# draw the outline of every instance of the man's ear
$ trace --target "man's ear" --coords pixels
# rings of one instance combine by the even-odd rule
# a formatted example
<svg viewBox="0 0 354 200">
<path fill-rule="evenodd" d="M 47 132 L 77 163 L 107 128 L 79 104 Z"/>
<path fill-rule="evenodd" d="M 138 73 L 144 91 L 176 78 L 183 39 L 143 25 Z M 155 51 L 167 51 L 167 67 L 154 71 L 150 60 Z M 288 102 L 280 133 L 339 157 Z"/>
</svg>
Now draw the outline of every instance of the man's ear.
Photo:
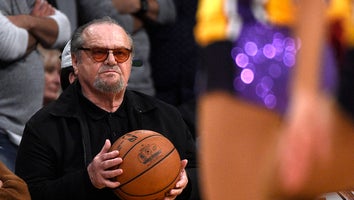
<svg viewBox="0 0 354 200">
<path fill-rule="evenodd" d="M 74 72 L 73 73 L 76 77 L 78 73 L 77 62 L 78 64 L 78 56 L 76 54 L 72 53 L 71 52 L 72 65 Z"/>
<path fill-rule="evenodd" d="M 70 84 L 74 82 L 76 80 L 77 76 L 75 73 L 76 72 L 70 72 L 69 75 L 69 80 Z"/>
</svg>

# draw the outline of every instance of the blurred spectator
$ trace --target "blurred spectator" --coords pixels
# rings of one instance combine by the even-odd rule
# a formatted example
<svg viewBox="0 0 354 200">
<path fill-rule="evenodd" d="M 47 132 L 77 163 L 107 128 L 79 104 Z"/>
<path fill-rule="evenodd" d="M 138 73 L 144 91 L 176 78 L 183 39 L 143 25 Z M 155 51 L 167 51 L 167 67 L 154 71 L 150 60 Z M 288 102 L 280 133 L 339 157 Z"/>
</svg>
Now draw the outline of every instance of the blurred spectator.
<svg viewBox="0 0 354 200">
<path fill-rule="evenodd" d="M 102 17 L 108 15 L 120 23 L 132 36 L 134 41 L 135 51 L 134 57 L 136 61 L 133 64 L 133 66 L 142 66 L 140 67 L 133 67 L 131 71 L 131 76 L 129 80 L 128 87 L 130 89 L 142 92 L 146 94 L 154 96 L 155 94 L 155 90 L 153 80 L 151 76 L 151 68 L 149 59 L 150 53 L 150 42 L 145 27 L 148 23 L 154 23 L 167 24 L 175 21 L 176 13 L 173 0 L 144 0 L 140 1 L 112 0 L 92 0 L 88 1 L 82 0 L 78 0 L 79 22 L 81 24 L 89 21 L 93 19 Z"/>
<path fill-rule="evenodd" d="M 70 36 L 70 23 L 67 17 L 61 12 L 55 9 L 45 1 L 39 0 L 26 1 L 20 0 L 2 0 L 0 3 L 0 22 L 1 28 L 0 33 L 1 37 L 0 44 L 0 85 L 1 89 L 0 98 L 0 158 L 10 170 L 14 170 L 15 159 L 18 146 L 20 143 L 25 122 L 40 108 L 42 107 L 44 86 L 44 68 L 39 53 L 35 50 L 38 43 L 47 48 L 62 48 Z"/>
<path fill-rule="evenodd" d="M 180 111 L 194 136 L 196 135 L 195 130 L 196 123 L 195 112 L 196 103 L 195 96 L 195 83 L 196 69 L 198 64 L 199 52 L 199 47 L 195 40 L 193 31 L 195 24 L 195 18 L 198 0 L 174 0 L 177 17 L 175 23 L 162 25 L 154 23 L 147 24 L 146 28 L 148 32 L 151 43 L 151 55 L 150 59 L 151 63 L 152 75 L 156 92 L 156 97 L 164 101 L 177 107 Z"/>
<path fill-rule="evenodd" d="M 198 1 L 196 0 L 174 0 L 177 14 L 176 22 L 168 25 L 161 25 L 151 24 L 150 26 L 146 26 L 151 42 L 151 54 L 152 76 L 153 77 L 156 90 L 156 97 L 166 102 L 176 106 L 179 106 L 195 98 L 194 90 L 195 74 L 198 58 L 198 46 L 195 41 L 193 31 L 195 24 L 195 18 Z"/>
<path fill-rule="evenodd" d="M 40 53 L 42 57 L 44 65 L 45 79 L 43 105 L 46 105 L 52 101 L 58 98 L 59 95 L 61 90 L 60 83 L 60 71 L 61 67 L 60 66 L 60 51 L 56 49 L 46 49 L 39 45 L 37 46 L 38 50 Z"/>
</svg>

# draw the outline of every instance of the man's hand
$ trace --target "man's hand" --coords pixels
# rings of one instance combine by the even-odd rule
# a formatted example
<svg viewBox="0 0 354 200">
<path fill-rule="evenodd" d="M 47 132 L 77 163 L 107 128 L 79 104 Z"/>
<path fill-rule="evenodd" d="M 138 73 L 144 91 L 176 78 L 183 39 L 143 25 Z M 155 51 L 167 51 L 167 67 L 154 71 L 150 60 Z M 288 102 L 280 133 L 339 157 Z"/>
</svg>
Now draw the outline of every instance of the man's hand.
<svg viewBox="0 0 354 200">
<path fill-rule="evenodd" d="M 165 200 L 172 200 L 176 198 L 177 196 L 181 194 L 186 187 L 188 183 L 188 179 L 187 174 L 185 168 L 187 165 L 188 161 L 185 159 L 181 161 L 181 172 L 179 181 L 176 184 L 175 188 L 171 189 L 167 195 L 164 199 Z"/>
<path fill-rule="evenodd" d="M 140 4 L 140 0 L 128 0 L 130 1 L 124 0 L 112 0 L 112 2 L 113 4 L 120 14 L 131 14 L 135 13 L 139 11 L 141 6 Z"/>
<path fill-rule="evenodd" d="M 120 183 L 111 179 L 122 174 L 124 170 L 120 169 L 111 169 L 121 163 L 122 163 L 122 158 L 118 157 L 119 153 L 117 150 L 112 151 L 108 152 L 111 146 L 110 140 L 106 140 L 104 145 L 101 150 L 94 158 L 87 168 L 90 179 L 93 186 L 99 189 L 106 187 L 110 188 L 114 188 L 119 187 Z"/>
<path fill-rule="evenodd" d="M 43 0 L 36 0 L 33 10 L 31 11 L 30 15 L 19 15 L 7 16 L 10 21 L 15 25 L 28 31 L 29 35 L 28 45 L 26 55 L 35 49 L 38 42 L 47 47 L 51 46 L 51 43 L 54 42 L 55 38 L 51 38 L 47 40 L 42 38 L 46 35 L 51 35 L 41 27 L 36 27 L 40 24 L 47 27 L 52 26 L 56 26 L 55 22 L 51 19 L 50 24 L 44 25 L 46 23 L 41 19 L 45 19 L 49 16 L 55 14 L 55 10 L 47 1 Z M 51 28 L 52 31 L 56 28 Z M 34 30 L 38 29 L 38 31 Z M 57 37 L 56 35 L 55 33 L 55 37 Z M 43 32 L 45 33 L 40 33 Z"/>
<path fill-rule="evenodd" d="M 35 4 L 32 11 L 31 10 L 31 15 L 37 17 L 46 17 L 54 14 L 55 13 L 55 9 L 45 0 L 36 0 Z"/>
</svg>

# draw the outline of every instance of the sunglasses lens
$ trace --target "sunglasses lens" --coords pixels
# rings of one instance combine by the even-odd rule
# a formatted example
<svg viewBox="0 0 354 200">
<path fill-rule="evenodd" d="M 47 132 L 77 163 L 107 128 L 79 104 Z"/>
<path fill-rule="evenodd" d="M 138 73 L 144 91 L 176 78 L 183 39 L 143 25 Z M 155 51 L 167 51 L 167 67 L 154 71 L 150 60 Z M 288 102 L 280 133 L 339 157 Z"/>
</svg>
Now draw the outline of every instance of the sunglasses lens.
<svg viewBox="0 0 354 200">
<path fill-rule="evenodd" d="M 94 48 L 96 49 L 92 49 L 91 52 L 93 59 L 98 62 L 102 62 L 102 61 L 106 60 L 106 59 L 108 55 L 108 51 L 106 49 L 102 49 Z"/>
<path fill-rule="evenodd" d="M 126 61 L 129 58 L 130 52 L 128 49 L 120 48 L 122 49 L 117 49 L 113 50 L 113 54 L 115 58 L 115 59 L 118 63 L 122 63 Z"/>
</svg>

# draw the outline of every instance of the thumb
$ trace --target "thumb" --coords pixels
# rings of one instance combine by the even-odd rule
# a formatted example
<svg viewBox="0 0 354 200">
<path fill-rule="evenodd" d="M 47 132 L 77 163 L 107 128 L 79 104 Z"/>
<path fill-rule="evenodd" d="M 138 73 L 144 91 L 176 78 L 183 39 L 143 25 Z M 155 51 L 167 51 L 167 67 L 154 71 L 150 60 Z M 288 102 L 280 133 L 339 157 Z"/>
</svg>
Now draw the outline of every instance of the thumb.
<svg viewBox="0 0 354 200">
<path fill-rule="evenodd" d="M 187 159 L 183 159 L 181 162 L 181 168 L 182 170 L 185 169 L 186 165 L 187 167 L 188 161 Z"/>
<path fill-rule="evenodd" d="M 110 140 L 106 139 L 104 144 L 100 152 L 100 154 L 105 153 L 107 153 L 111 147 L 111 144 Z"/>
</svg>

